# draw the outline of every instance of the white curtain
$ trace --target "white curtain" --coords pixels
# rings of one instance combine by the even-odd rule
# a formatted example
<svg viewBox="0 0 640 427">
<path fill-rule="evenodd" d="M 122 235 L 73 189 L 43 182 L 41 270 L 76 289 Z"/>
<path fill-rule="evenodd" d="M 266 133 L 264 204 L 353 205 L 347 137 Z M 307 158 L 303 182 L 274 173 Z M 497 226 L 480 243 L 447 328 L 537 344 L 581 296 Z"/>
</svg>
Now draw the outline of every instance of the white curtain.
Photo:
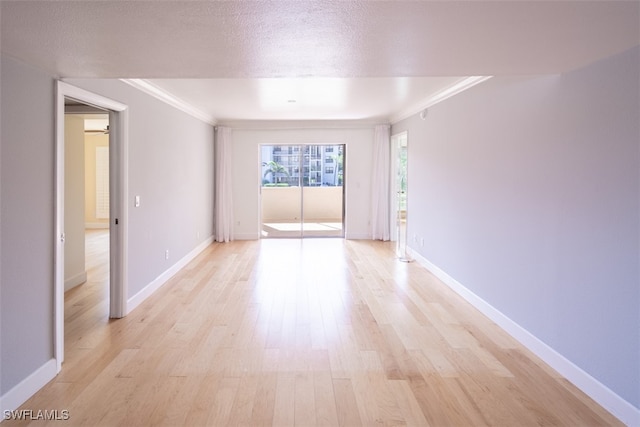
<svg viewBox="0 0 640 427">
<path fill-rule="evenodd" d="M 232 133 L 230 128 L 220 126 L 216 128 L 215 147 L 215 239 L 219 242 L 228 242 L 232 240 L 233 234 L 233 214 L 232 191 Z"/>
<path fill-rule="evenodd" d="M 371 218 L 371 231 L 373 239 L 386 241 L 390 240 L 390 125 L 379 125 L 375 127 L 374 141 L 372 179 Z"/>
</svg>

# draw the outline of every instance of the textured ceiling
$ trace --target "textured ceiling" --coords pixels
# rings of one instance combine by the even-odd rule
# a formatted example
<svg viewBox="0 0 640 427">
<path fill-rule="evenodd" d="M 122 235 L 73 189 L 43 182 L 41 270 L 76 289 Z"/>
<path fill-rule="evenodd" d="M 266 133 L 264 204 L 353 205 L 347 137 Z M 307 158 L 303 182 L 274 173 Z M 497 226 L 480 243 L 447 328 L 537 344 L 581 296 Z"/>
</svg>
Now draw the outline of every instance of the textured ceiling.
<svg viewBox="0 0 640 427">
<path fill-rule="evenodd" d="M 640 15 L 637 1 L 373 1 L 120 1 L 1 1 L 1 7 L 1 46 L 3 52 L 61 77 L 138 78 L 152 79 L 158 87 L 171 87 L 177 98 L 188 98 L 199 108 L 220 117 L 258 118 L 223 109 L 223 103 L 203 102 L 226 85 L 221 79 L 242 79 L 230 85 L 247 84 L 252 87 L 252 79 L 304 78 L 301 84 L 310 84 L 317 78 L 341 78 L 345 88 L 355 88 L 346 92 L 346 108 L 343 117 L 385 115 L 385 111 L 367 112 L 348 93 L 360 94 L 363 84 L 372 104 L 395 98 L 387 92 L 398 84 L 392 79 L 480 75 L 515 75 L 563 72 L 637 45 L 640 39 Z M 258 92 L 248 92 L 245 110 L 259 116 L 260 109 L 255 103 Z M 216 79 L 197 83 L 169 82 L 165 79 Z M 376 84 L 356 83 L 359 78 L 389 78 Z M 318 111 L 308 108 L 302 118 L 312 118 Z M 406 108 L 414 99 L 407 98 L 399 109 Z M 426 90 L 414 96 L 428 97 L 433 95 Z M 417 79 L 414 86 L 432 87 Z"/>
</svg>

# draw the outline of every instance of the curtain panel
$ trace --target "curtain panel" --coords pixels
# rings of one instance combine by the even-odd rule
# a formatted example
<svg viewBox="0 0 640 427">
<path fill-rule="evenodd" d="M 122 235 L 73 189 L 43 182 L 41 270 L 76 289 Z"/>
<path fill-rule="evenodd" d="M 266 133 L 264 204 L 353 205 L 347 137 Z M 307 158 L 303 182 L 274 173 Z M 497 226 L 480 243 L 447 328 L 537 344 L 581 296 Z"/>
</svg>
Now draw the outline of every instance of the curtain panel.
<svg viewBox="0 0 640 427">
<path fill-rule="evenodd" d="M 372 239 L 386 241 L 390 240 L 390 125 L 378 125 L 375 127 L 374 138 L 372 177 L 371 218 L 371 229 Z"/>
<path fill-rule="evenodd" d="M 219 242 L 228 242 L 233 240 L 233 211 L 232 188 L 232 132 L 231 128 L 220 126 L 216 128 L 215 143 L 215 225 L 215 240 Z"/>
</svg>

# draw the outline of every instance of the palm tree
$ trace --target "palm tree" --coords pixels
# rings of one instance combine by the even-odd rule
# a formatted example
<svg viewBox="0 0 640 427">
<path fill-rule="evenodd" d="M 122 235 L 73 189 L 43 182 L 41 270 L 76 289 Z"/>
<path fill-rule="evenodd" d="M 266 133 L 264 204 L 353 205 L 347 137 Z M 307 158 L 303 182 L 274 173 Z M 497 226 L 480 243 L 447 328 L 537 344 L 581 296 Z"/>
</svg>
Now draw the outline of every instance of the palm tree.
<svg viewBox="0 0 640 427">
<path fill-rule="evenodd" d="M 277 162 L 273 161 L 263 162 L 262 165 L 268 167 L 263 176 L 264 179 L 271 173 L 274 183 L 278 183 L 279 182 L 278 178 L 278 174 L 285 174 L 288 178 L 290 175 L 287 169 L 283 166 Z"/>
<path fill-rule="evenodd" d="M 340 153 L 331 157 L 334 159 L 334 177 L 333 175 L 334 186 L 342 185 L 343 175 L 343 156 L 342 149 L 340 149 Z"/>
</svg>

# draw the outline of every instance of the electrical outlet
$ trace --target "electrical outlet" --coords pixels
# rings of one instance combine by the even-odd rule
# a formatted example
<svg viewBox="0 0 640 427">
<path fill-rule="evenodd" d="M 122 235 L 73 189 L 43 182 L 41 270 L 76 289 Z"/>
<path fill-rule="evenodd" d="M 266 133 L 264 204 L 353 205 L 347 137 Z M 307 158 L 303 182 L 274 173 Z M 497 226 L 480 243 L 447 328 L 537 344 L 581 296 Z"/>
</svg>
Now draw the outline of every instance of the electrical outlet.
<svg viewBox="0 0 640 427">
<path fill-rule="evenodd" d="M 168 248 L 165 252 L 165 260 L 168 260 L 169 258 L 169 252 Z"/>
</svg>

